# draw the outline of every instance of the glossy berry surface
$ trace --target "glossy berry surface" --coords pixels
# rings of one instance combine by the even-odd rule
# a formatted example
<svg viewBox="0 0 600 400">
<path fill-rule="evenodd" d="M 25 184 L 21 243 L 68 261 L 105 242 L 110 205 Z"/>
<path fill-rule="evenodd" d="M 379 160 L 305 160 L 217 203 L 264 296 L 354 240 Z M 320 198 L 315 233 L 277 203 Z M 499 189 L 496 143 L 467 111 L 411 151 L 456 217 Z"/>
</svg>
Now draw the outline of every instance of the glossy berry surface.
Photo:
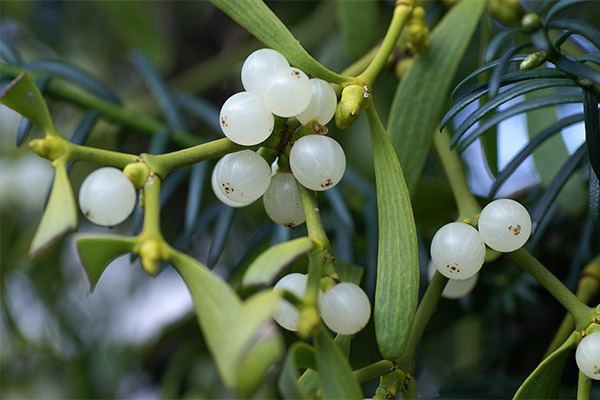
<svg viewBox="0 0 600 400">
<path fill-rule="evenodd" d="M 283 55 L 273 49 L 260 49 L 255 51 L 247 57 L 242 66 L 241 75 L 242 85 L 246 91 L 253 92 L 263 97 L 267 80 L 277 70 L 290 67 L 288 62 Z"/>
<path fill-rule="evenodd" d="M 345 171 L 346 163 L 345 154 L 340 144 L 336 141 L 328 136 L 315 135 L 307 135 L 297 140 L 291 148 L 290 157 L 290 165 L 292 172 L 297 180 L 305 187 L 312 190 L 321 191 L 329 189 L 337 184 L 342 178 Z"/>
<path fill-rule="evenodd" d="M 261 143 L 271 135 L 274 125 L 274 118 L 271 112 L 267 110 L 266 106 L 262 98 L 258 94 L 249 92 L 240 92 L 235 94 L 225 101 L 220 112 L 220 125 L 224 135 L 232 141 L 240 145 L 251 146 Z"/>
<path fill-rule="evenodd" d="M 312 89 L 308 78 L 305 73 L 296 68 L 290 67 L 275 71 L 266 83 L 264 95 L 264 101 L 269 111 L 278 116 L 287 118 L 296 116 L 306 109 L 311 100 L 312 94 Z"/>
<path fill-rule="evenodd" d="M 322 320 L 329 329 L 339 334 L 349 335 L 357 333 L 365 327 L 369 320 L 371 312 L 371 307 L 370 302 L 365 292 L 358 286 L 352 283 L 346 282 L 341 282 L 331 288 L 324 293 L 320 299 L 319 308 Z"/>
<path fill-rule="evenodd" d="M 132 182 L 119 169 L 111 167 L 104 167 L 96 170 L 86 177 L 80 188 L 79 195 L 79 204 L 82 212 L 92 223 L 102 226 L 114 226 L 124 221 L 131 213 L 135 207 L 136 199 L 136 191 Z"/>
<path fill-rule="evenodd" d="M 292 331 L 297 331 L 299 322 L 300 315 L 298 309 L 290 302 L 284 299 L 280 299 L 277 309 L 273 315 L 274 320 L 281 326 L 286 329 Z M 299 273 L 291 273 L 280 279 L 274 286 L 273 290 L 286 290 L 292 293 L 297 297 L 301 299 L 306 293 L 307 284 L 308 280 L 307 276 Z"/>
<path fill-rule="evenodd" d="M 295 178 L 292 173 L 286 172 L 280 172 L 272 176 L 269 187 L 263 196 L 264 207 L 267 214 L 274 222 L 287 227 L 292 227 L 301 224 L 305 221 L 305 217 L 300 196 Z"/>
<path fill-rule="evenodd" d="M 432 240 L 430 249 L 432 261 L 440 273 L 451 279 L 457 279 L 461 280 L 470 278 L 480 270 L 484 262 L 485 256 L 485 245 L 478 231 L 470 225 L 460 222 L 453 222 L 445 225 L 437 231 Z"/>
<path fill-rule="evenodd" d="M 463 297 L 472 291 L 476 284 L 478 280 L 478 273 L 469 278 L 462 280 L 453 279 L 449 279 L 441 295 L 445 298 L 450 299 L 457 299 Z M 432 261 L 428 265 L 428 276 L 430 280 L 431 280 L 436 270 L 436 268 Z"/>
<path fill-rule="evenodd" d="M 311 100 L 306 109 L 296 116 L 297 120 L 303 125 L 306 125 L 310 121 L 315 120 L 322 125 L 326 125 L 334 116 L 337 104 L 337 100 L 335 92 L 332 86 L 326 81 L 316 78 L 312 78 L 310 81 L 312 92 Z"/>
<path fill-rule="evenodd" d="M 596 331 L 584 337 L 578 345 L 575 356 L 577 365 L 581 372 L 588 377 L 595 380 L 600 380 L 600 331 Z"/>
<path fill-rule="evenodd" d="M 248 203 L 254 201 L 264 194 L 270 184 L 271 174 L 271 168 L 261 156 L 250 150 L 242 150 L 242 151 L 229 154 L 223 157 L 216 169 L 216 176 L 217 184 L 222 193 L 230 200 L 240 203 Z"/>
<path fill-rule="evenodd" d="M 229 199 L 221 190 L 217 182 L 217 176 L 216 172 L 220 164 L 222 159 L 215 165 L 215 166 L 211 175 L 211 186 L 214 193 L 218 200 L 228 206 L 236 208 L 243 207 L 249 205 L 254 201 L 244 202 L 237 202 Z"/>
<path fill-rule="evenodd" d="M 516 201 L 509 199 L 500 199 L 490 202 L 482 211 L 478 220 L 478 229 L 486 245 L 497 251 L 504 252 L 509 252 L 517 250 L 525 244 L 531 233 L 532 225 L 530 216 L 526 208 Z"/>
</svg>

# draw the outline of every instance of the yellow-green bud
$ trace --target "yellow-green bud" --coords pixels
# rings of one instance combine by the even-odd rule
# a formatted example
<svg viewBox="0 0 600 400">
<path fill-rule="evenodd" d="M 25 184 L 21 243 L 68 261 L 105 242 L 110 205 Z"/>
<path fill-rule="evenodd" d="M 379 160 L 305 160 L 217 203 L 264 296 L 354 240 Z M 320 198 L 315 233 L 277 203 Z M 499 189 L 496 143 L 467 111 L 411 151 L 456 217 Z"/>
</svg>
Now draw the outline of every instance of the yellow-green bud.
<svg viewBox="0 0 600 400">
<path fill-rule="evenodd" d="M 64 153 L 65 149 L 64 139 L 57 137 L 52 136 L 48 136 L 42 139 L 37 139 L 31 140 L 28 144 L 31 150 L 39 156 L 53 161 L 59 157 Z"/>
<path fill-rule="evenodd" d="M 524 15 L 521 21 L 521 25 L 525 30 L 526 32 L 531 33 L 542 27 L 542 23 L 541 19 L 538 14 L 533 13 L 529 13 L 525 15 Z"/>
<path fill-rule="evenodd" d="M 429 30 L 425 22 L 425 12 L 423 8 L 419 6 L 414 8 L 406 24 L 405 29 L 408 48 L 413 52 L 411 53 L 419 54 L 423 53 L 429 45 Z"/>
<path fill-rule="evenodd" d="M 412 65 L 414 61 L 414 57 L 409 57 L 401 59 L 397 64 L 396 63 L 395 72 L 396 76 L 400 79 L 402 79 L 406 74 Z"/>
<path fill-rule="evenodd" d="M 138 251 L 143 269 L 150 275 L 155 275 L 158 270 L 160 261 L 163 259 L 162 251 L 160 242 L 154 239 L 146 239 L 141 244 Z"/>
<path fill-rule="evenodd" d="M 348 85 L 343 89 L 341 99 L 336 108 L 335 119 L 336 126 L 340 129 L 347 129 L 356 119 L 365 100 L 369 95 L 368 90 L 363 86 L 354 84 L 356 85 Z"/>
<path fill-rule="evenodd" d="M 537 67 L 541 65 L 546 62 L 550 53 L 547 51 L 538 51 L 540 52 L 535 52 L 528 55 L 520 64 L 519 69 L 522 70 L 529 70 Z"/>
<path fill-rule="evenodd" d="M 150 168 L 146 163 L 142 162 L 137 162 L 126 165 L 123 171 L 124 175 L 131 181 L 132 181 L 136 189 L 142 189 L 146 182 L 149 176 L 150 172 Z"/>
<path fill-rule="evenodd" d="M 492 17 L 500 22 L 505 25 L 517 25 L 524 13 L 522 6 L 520 4 L 519 0 L 491 0 L 488 4 L 488 9 Z"/>
</svg>

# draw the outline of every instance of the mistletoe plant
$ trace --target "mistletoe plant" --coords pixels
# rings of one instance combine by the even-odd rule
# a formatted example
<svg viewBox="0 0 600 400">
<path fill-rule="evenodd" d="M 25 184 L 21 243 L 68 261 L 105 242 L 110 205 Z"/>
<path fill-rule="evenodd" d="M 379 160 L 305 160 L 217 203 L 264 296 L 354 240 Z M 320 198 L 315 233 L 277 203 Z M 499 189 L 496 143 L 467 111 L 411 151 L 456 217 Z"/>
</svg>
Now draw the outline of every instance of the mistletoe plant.
<svg viewBox="0 0 600 400">
<path fill-rule="evenodd" d="M 575 294 L 530 253 L 556 213 L 553 202 L 567 183 L 581 192 L 582 179 L 587 180 L 589 220 L 598 223 L 600 156 L 600 129 L 598 120 L 600 31 L 584 22 L 556 17 L 578 1 L 543 2 L 537 12 L 524 15 L 520 26 L 503 30 L 491 40 L 481 40 L 483 65 L 469 75 L 449 94 L 457 69 L 480 22 L 487 24 L 486 1 L 460 2 L 450 9 L 429 33 L 424 8 L 409 0 L 397 0 L 386 33 L 380 43 L 338 74 L 314 59 L 270 9 L 261 1 L 212 0 L 213 4 L 267 46 L 248 55 L 240 71 L 244 91 L 232 95 L 221 107 L 218 124 L 225 137 L 202 143 L 187 130 L 173 94 L 140 52 L 131 58 L 156 95 L 167 119 L 165 123 L 124 107 L 112 91 L 80 71 L 52 60 L 22 61 L 20 55 L 5 42 L 2 47 L 2 79 L 10 77 L 0 101 L 26 117 L 17 135 L 17 144 L 25 141 L 31 123 L 44 131 L 44 137 L 28 141 L 32 151 L 51 162 L 55 174 L 47 205 L 28 253 L 32 258 L 78 227 L 78 211 L 67 169 L 74 162 L 90 162 L 102 166 L 84 180 L 77 199 L 83 215 L 97 225 L 113 227 L 134 213 L 133 234 L 75 234 L 74 239 L 92 291 L 109 263 L 120 255 L 131 253 L 149 275 L 156 275 L 167 263 L 181 275 L 191 294 L 200 330 L 224 385 L 245 397 L 254 394 L 275 364 L 278 368 L 278 392 L 284 398 L 380 398 L 416 398 L 416 356 L 421 340 L 442 296 L 461 297 L 471 290 L 483 265 L 505 254 L 541 284 L 568 312 L 545 358 L 515 393 L 516 398 L 552 398 L 558 395 L 562 370 L 570 351 L 576 348 L 579 373 L 578 398 L 589 398 L 592 379 L 600 379 L 600 308 L 585 305 L 599 288 L 599 260 L 589 256 L 580 291 Z M 171 177 L 192 168 L 183 242 L 202 217 L 198 206 L 207 160 L 218 159 L 210 177 L 214 195 L 230 210 L 247 206 L 262 197 L 267 216 L 286 228 L 305 224 L 305 234 L 263 250 L 240 272 L 241 282 L 228 282 L 185 252 L 186 244 L 167 242 L 161 228 L 161 210 Z M 351 127 L 362 113 L 367 117 L 375 175 L 377 240 L 367 244 L 376 255 L 373 304 L 361 286 L 364 267 L 336 258 L 338 244 L 325 227 L 317 193 L 332 193 L 347 171 L 344 147 L 333 138 L 327 125 L 333 119 L 338 131 Z M 587 140 L 550 178 L 542 194 L 534 194 L 532 217 L 523 205 L 511 199 L 491 200 L 505 180 L 540 144 L 568 126 L 584 120 Z M 428 253 L 419 243 L 413 200 L 432 142 L 457 204 L 456 221 L 439 221 Z M 583 103 L 584 113 L 554 121 L 540 130 L 503 170 L 497 171 L 496 125 L 514 115 L 566 103 Z M 101 119 L 154 135 L 155 144 L 166 138 L 179 148 L 168 152 L 165 145 L 137 154 L 95 148 L 84 143 L 96 122 Z M 497 175 L 484 208 L 468 186 L 459 153 L 481 138 L 490 168 Z M 61 98 L 86 110 L 73 136 L 67 140 L 55 127 L 42 93 Z M 349 360 L 350 344 L 372 318 L 380 360 L 354 370 Z M 391 104 L 386 128 L 378 111 L 376 80 L 397 59 L 402 77 Z M 491 1 L 489 10 L 510 20 L 520 19 L 522 9 L 515 2 Z M 419 301 L 419 257 L 431 257 L 435 269 Z M 215 232 L 222 244 L 211 249 L 209 265 L 220 255 L 233 216 L 229 210 L 222 229 Z M 476 100 L 480 106 L 454 127 L 450 122 Z M 340 14 L 357 17 L 356 4 L 339 2 Z M 584 37 L 596 51 L 580 55 L 582 48 L 571 36 Z M 297 336 L 288 348 L 275 322 Z M 375 393 L 363 393 L 360 383 L 379 378 Z M 352 43 L 362 35 L 348 23 L 344 28 Z M 526 98 L 499 112 L 498 107 L 524 94 Z M 511 38 L 516 46 L 494 58 Z M 476 76 L 480 79 L 474 90 L 463 89 Z M 57 77 L 78 83 L 84 90 L 68 85 Z M 291 264 L 301 265 L 301 274 L 286 268 Z M 138 190 L 140 211 L 134 211 Z M 508 71 L 518 61 L 519 71 Z M 346 209 L 340 200 L 337 213 Z M 530 48 L 531 54 L 516 54 Z"/>
</svg>

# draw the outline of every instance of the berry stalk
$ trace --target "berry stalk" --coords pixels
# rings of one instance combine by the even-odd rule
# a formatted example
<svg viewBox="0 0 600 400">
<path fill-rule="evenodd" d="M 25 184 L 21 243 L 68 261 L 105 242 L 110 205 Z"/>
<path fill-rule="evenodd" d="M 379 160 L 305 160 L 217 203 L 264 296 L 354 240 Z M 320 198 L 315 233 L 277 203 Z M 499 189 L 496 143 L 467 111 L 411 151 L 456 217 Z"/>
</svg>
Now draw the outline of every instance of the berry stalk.
<svg viewBox="0 0 600 400">
<path fill-rule="evenodd" d="M 308 236 L 316 242 L 320 249 L 325 249 L 331 256 L 333 253 L 332 248 L 328 238 L 324 230 L 321 219 L 319 208 L 316 197 L 316 193 L 313 191 L 308 189 L 298 182 L 297 184 L 300 195 L 305 216 Z"/>
</svg>

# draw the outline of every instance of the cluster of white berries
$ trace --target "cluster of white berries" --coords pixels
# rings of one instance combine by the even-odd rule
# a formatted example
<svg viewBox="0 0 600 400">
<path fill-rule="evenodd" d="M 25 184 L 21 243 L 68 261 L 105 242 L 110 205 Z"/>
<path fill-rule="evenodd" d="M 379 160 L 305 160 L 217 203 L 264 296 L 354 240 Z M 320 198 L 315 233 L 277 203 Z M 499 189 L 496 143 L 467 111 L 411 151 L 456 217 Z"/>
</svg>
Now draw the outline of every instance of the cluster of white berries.
<svg viewBox="0 0 600 400">
<path fill-rule="evenodd" d="M 460 222 L 453 222 L 445 225 L 437 231 L 433 238 L 430 249 L 432 261 L 436 269 L 443 275 L 451 279 L 447 286 L 449 292 L 444 296 L 453 298 L 460 297 L 467 293 L 475 286 L 477 274 L 483 265 L 485 259 L 486 245 L 494 250 L 502 252 L 512 252 L 523 246 L 530 236 L 532 225 L 529 213 L 520 203 L 510 199 L 499 199 L 491 202 L 483 209 L 479 216 L 477 229 L 468 224 Z"/>
<path fill-rule="evenodd" d="M 227 155 L 218 161 L 212 173 L 212 186 L 217 198 L 229 206 L 240 207 L 248 205 L 264 195 L 263 199 L 266 212 L 273 221 L 285 226 L 295 226 L 304 222 L 304 215 L 296 181 L 311 190 L 326 190 L 336 185 L 344 174 L 346 162 L 345 155 L 339 143 L 330 137 L 315 134 L 301 137 L 293 143 L 289 157 L 291 173 L 281 172 L 271 173 L 272 169 L 261 156 L 249 149 Z M 274 127 L 274 115 L 286 118 L 295 117 L 301 124 L 305 125 L 315 121 L 322 125 L 327 124 L 334 116 L 337 101 L 335 92 L 329 83 L 317 78 L 310 79 L 301 70 L 291 67 L 286 59 L 277 51 L 269 49 L 260 49 L 251 54 L 242 65 L 241 79 L 245 91 L 233 95 L 223 104 L 220 114 L 220 125 L 225 136 L 235 143 L 246 146 L 258 145 L 270 136 Z"/>
<path fill-rule="evenodd" d="M 365 327 L 369 320 L 371 312 L 371 306 L 367 295 L 359 286 L 349 282 L 340 282 L 325 292 L 319 292 L 318 301 L 318 307 L 321 318 L 327 327 L 338 334 L 349 335 L 357 333 Z M 298 331 L 300 314 L 297 308 L 285 299 L 281 299 L 278 308 L 273 316 L 276 322 L 285 329 L 292 331 Z M 274 286 L 274 290 L 287 290 L 302 300 L 306 292 L 308 279 L 306 275 L 298 273 L 291 273 L 280 279 Z"/>
</svg>

